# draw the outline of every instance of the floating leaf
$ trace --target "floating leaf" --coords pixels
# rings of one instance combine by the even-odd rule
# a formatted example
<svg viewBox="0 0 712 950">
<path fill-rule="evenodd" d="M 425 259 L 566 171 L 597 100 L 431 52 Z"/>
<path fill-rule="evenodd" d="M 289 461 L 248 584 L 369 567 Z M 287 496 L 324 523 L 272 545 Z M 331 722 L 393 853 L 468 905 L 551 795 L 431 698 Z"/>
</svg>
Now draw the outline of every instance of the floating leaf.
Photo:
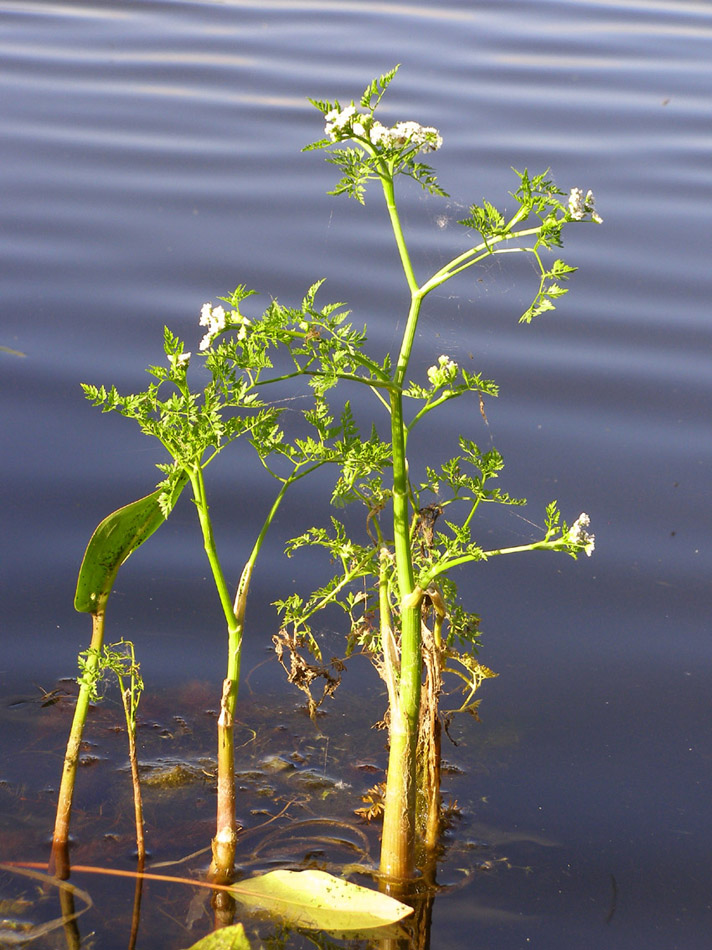
<svg viewBox="0 0 712 950">
<path fill-rule="evenodd" d="M 195 943 L 187 950 L 251 950 L 250 944 L 247 938 L 242 924 L 238 924 L 233 926 L 225 927 L 214 932 Z"/>
<path fill-rule="evenodd" d="M 93 533 L 84 555 L 78 578 L 74 604 L 76 611 L 94 613 L 104 606 L 113 586 L 119 568 L 134 550 L 156 531 L 165 519 L 158 500 L 165 489 L 158 489 L 153 493 L 115 511 L 102 521 Z M 177 499 L 188 479 L 188 475 L 181 475 L 174 488 L 173 501 Z"/>
<path fill-rule="evenodd" d="M 364 930 L 394 923 L 412 912 L 412 908 L 384 894 L 346 881 L 319 870 L 292 871 L 288 870 L 278 870 L 237 883 L 230 888 L 235 900 L 254 909 L 260 909 L 279 916 L 293 924 L 303 928 L 346 932 Z"/>
</svg>

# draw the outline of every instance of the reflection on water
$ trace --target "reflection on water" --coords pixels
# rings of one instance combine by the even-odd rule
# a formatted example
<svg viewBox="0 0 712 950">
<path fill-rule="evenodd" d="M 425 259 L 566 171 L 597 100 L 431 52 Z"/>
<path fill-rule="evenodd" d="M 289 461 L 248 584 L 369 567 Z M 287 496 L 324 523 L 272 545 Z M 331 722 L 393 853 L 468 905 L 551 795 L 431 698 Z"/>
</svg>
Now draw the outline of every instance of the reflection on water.
<svg viewBox="0 0 712 950">
<path fill-rule="evenodd" d="M 354 699 L 347 696 L 338 712 L 313 725 L 291 698 L 264 697 L 244 704 L 243 711 L 251 726 L 239 724 L 238 813 L 242 827 L 238 858 L 241 875 L 283 867 L 317 867 L 337 873 L 344 868 L 370 887 L 378 862 L 378 826 L 358 820 L 354 813 L 373 781 L 382 781 L 385 758 L 381 732 L 373 732 Z M 214 827 L 215 763 L 204 754 L 213 742 L 215 715 L 210 684 L 193 682 L 181 690 L 148 695 L 139 730 L 142 781 L 149 853 L 148 872 L 186 879 L 183 886 L 149 884 L 143 900 L 140 929 L 142 939 L 153 946 L 187 946 L 213 927 L 208 893 L 190 887 L 189 879 L 204 879 Z M 80 868 L 95 866 L 125 870 L 135 869 L 135 846 L 131 794 L 119 698 L 113 690 L 92 713 L 78 777 L 72 853 L 72 881 L 88 891 L 86 918 L 75 925 L 84 935 L 95 929 L 103 947 L 125 946 L 128 933 L 107 931 L 106 920 L 130 918 L 130 886 L 120 879 L 89 876 Z M 13 756 L 7 780 L 0 786 L 3 820 L 4 861 L 47 861 L 47 828 L 51 822 L 57 773 L 76 688 L 64 682 L 45 695 L 17 696 L 3 711 L 3 737 Z M 505 831 L 469 821 L 468 781 L 454 746 L 454 758 L 447 767 L 446 794 L 458 798 L 460 817 L 453 819 L 446 856 L 439 870 L 443 895 L 471 890 L 478 877 L 521 872 L 514 862 L 555 844 L 534 833 Z M 46 899 L 41 906 L 25 901 L 26 879 L 2 870 L 2 886 L 13 920 L 24 912 L 25 934 L 42 937 L 41 928 L 56 929 L 57 900 Z M 517 923 L 515 913 L 483 906 L 476 916 Z M 270 930 L 246 912 L 242 917 L 249 933 Z M 494 768 L 499 758 L 495 742 L 487 757 Z M 352 737 L 358 735 L 359 757 L 353 755 Z"/>
<path fill-rule="evenodd" d="M 89 631 L 71 607 L 77 568 L 91 530 L 107 512 L 151 490 L 159 460 L 124 420 L 102 417 L 83 402 L 78 382 L 113 383 L 126 392 L 143 384 L 145 365 L 160 361 L 163 324 L 197 342 L 199 307 L 242 282 L 289 304 L 324 275 L 328 299 L 346 299 L 380 353 L 404 313 L 404 286 L 380 207 L 327 198 L 334 171 L 300 148 L 320 133 L 306 96 L 352 98 L 372 76 L 404 63 L 384 115 L 437 125 L 446 140 L 436 165 L 450 204 L 404 189 L 401 206 L 420 275 L 432 271 L 467 239 L 455 222 L 482 196 L 506 206 L 514 167 L 553 171 L 561 187 L 593 188 L 605 222 L 603 228 L 577 230 L 566 255 L 580 269 L 558 311 L 529 327 L 515 326 L 534 274 L 508 266 L 485 270 L 428 302 L 415 359 L 423 371 L 443 351 L 498 381 L 502 395 L 487 408 L 487 431 L 477 410 L 424 432 L 422 447 L 445 454 L 462 431 L 505 455 L 504 489 L 531 501 L 523 517 L 483 520 L 478 529 L 488 544 L 529 541 L 548 501 L 556 497 L 567 514 L 590 511 L 597 540 L 596 556 L 586 563 L 537 559 L 482 565 L 458 581 L 484 622 L 484 662 L 501 674 L 483 696 L 483 724 L 462 729 L 454 755 L 465 771 L 452 785 L 466 816 L 454 841 L 477 852 L 476 822 L 515 837 L 490 846 L 486 860 L 509 859 L 434 904 L 433 946 L 469 947 L 475 918 L 483 944 L 693 949 L 707 945 L 709 854 L 708 664 L 710 441 L 711 272 L 708 265 L 710 24 L 708 4 L 659 0 L 419 3 L 168 2 L 54 3 L 2 2 L 3 209 L 2 446 L 4 496 L 2 753 L 3 841 L 9 854 L 41 856 L 62 755 L 61 709 L 14 701 L 71 674 Z M 109 626 L 137 643 L 149 693 L 194 679 L 217 684 L 222 664 L 221 629 L 189 504 L 124 569 L 110 609 Z M 305 555 L 282 561 L 283 539 L 303 529 L 303 511 L 328 519 L 327 479 L 286 503 L 255 580 L 247 641 L 247 667 L 263 661 L 274 623 L 271 601 L 295 589 L 306 590 L 325 565 Z M 210 488 L 224 557 L 236 573 L 269 501 L 257 465 L 243 459 L 216 466 Z M 106 777 L 114 769 L 104 735 L 85 773 L 82 840 L 98 863 L 126 862 L 130 844 L 117 829 L 131 814 L 118 781 L 105 802 Z M 345 688 L 333 709 L 336 780 L 346 782 L 354 747 L 383 764 L 382 738 L 362 722 L 351 732 Z M 186 790 L 195 828 L 185 832 L 187 847 L 204 847 L 213 815 L 208 788 Z M 325 749 L 307 725 L 285 713 L 280 754 L 313 737 L 312 769 Z M 215 703 L 208 695 L 175 702 L 188 722 Z M 158 732 L 141 755 L 154 760 L 172 758 Z M 477 908 L 521 915 L 521 925 L 475 916 Z M 212 723 L 206 719 L 194 755 L 213 749 Z M 186 919 L 160 891 L 160 920 Z M 272 665 L 264 666 L 260 689 L 280 693 Z M 130 902 L 133 885 L 97 886 Z M 365 670 L 351 691 L 378 689 Z M 441 880 L 456 885 L 462 877 L 446 863 Z M 453 869 L 477 865 L 453 850 Z M 383 697 L 374 694 L 374 719 L 382 713 Z M 325 815 L 343 796 L 325 796 Z"/>
</svg>

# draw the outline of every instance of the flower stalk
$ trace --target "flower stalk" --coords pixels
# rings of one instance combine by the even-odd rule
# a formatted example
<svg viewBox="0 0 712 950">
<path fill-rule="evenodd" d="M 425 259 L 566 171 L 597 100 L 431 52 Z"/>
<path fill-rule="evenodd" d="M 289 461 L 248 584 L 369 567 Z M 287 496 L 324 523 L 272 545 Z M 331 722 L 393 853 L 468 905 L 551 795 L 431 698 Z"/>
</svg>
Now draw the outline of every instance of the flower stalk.
<svg viewBox="0 0 712 950">
<path fill-rule="evenodd" d="M 360 597 L 343 598 L 342 583 L 334 581 L 325 594 L 285 611 L 298 629 L 323 603 L 340 603 L 353 619 L 352 639 L 381 654 L 375 663 L 387 685 L 389 700 L 389 758 L 383 817 L 381 872 L 385 880 L 402 883 L 414 874 L 417 836 L 430 854 L 435 850 L 440 829 L 439 760 L 440 722 L 438 708 L 443 672 L 452 672 L 464 680 L 468 695 L 463 708 L 476 709 L 471 697 L 480 681 L 493 673 L 454 649 L 453 639 L 469 637 L 474 650 L 477 619 L 464 614 L 454 599 L 455 587 L 448 576 L 453 568 L 500 554 L 539 550 L 592 553 L 594 540 L 587 532 L 588 518 L 583 514 L 569 530 L 554 503 L 548 508 L 544 539 L 521 546 L 485 551 L 470 538 L 475 514 L 482 502 L 523 503 L 488 485 L 504 464 L 495 449 L 483 454 L 473 441 L 460 437 L 461 454 L 444 465 L 439 473 L 427 468 L 428 477 L 420 486 L 412 484 L 407 453 L 408 435 L 425 416 L 452 399 L 471 392 L 476 393 L 484 417 L 484 395 L 497 396 L 495 384 L 462 370 L 445 354 L 428 371 L 428 386 L 406 382 L 423 302 L 430 292 L 494 254 L 529 253 L 535 258 L 540 272 L 539 288 L 522 319 L 523 323 L 556 306 L 554 302 L 567 291 L 562 285 L 574 270 L 561 260 L 545 266 L 541 251 L 560 246 L 563 227 L 571 221 L 600 221 L 592 195 L 573 188 L 567 201 L 546 174 L 533 177 L 518 171 L 517 210 L 507 218 L 488 202 L 473 206 L 462 224 L 482 238 L 421 282 L 415 274 L 396 203 L 395 178 L 405 174 L 432 194 L 445 195 L 430 167 L 418 160 L 419 153 L 438 150 L 443 142 L 438 130 L 408 120 L 388 128 L 376 119 L 374 113 L 399 67 L 371 82 L 357 106 L 311 100 L 325 117 L 325 137 L 306 148 L 326 148 L 342 176 L 332 194 L 346 194 L 363 203 L 368 180 L 379 180 L 410 298 L 408 314 L 396 359 L 383 361 L 390 373 L 388 399 L 377 393 L 389 412 L 391 483 L 386 489 L 379 475 L 345 480 L 335 494 L 342 503 L 359 499 L 369 507 L 367 526 L 375 526 L 380 555 L 367 562 L 378 577 L 379 634 L 372 633 L 366 607 L 360 617 L 354 614 Z M 317 541 L 339 557 L 348 547 L 341 525 L 332 538 L 314 529 L 292 542 L 296 545 Z M 460 524 L 447 520 L 447 533 L 436 532 L 435 523 L 446 507 L 464 502 L 467 512 Z M 425 505 L 419 500 L 425 491 L 438 499 L 443 486 L 451 491 L 450 499 Z M 421 405 L 407 422 L 403 400 L 420 399 Z M 391 502 L 390 530 L 379 527 L 386 501 Z M 426 801 L 424 822 L 416 822 L 416 802 Z M 392 557 L 383 543 L 383 535 L 392 537 Z M 432 630 L 425 623 L 425 610 L 432 615 Z M 437 579 L 445 593 L 432 586 Z"/>
</svg>

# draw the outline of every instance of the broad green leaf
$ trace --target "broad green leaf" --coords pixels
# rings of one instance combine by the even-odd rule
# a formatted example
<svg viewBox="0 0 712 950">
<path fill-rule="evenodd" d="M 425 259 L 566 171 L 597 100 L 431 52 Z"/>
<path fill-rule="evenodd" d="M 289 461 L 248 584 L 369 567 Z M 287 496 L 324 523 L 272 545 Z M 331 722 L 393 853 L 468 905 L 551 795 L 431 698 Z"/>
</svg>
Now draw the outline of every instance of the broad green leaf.
<svg viewBox="0 0 712 950">
<path fill-rule="evenodd" d="M 225 927 L 214 932 L 195 943 L 187 950 L 251 950 L 251 946 L 245 934 L 242 923 L 234 926 Z"/>
<path fill-rule="evenodd" d="M 346 881 L 319 870 L 292 871 L 288 870 L 277 870 L 236 884 L 231 887 L 231 892 L 237 901 L 254 909 L 261 909 L 281 917 L 290 923 L 304 928 L 343 932 L 364 930 L 394 923 L 412 912 L 412 908 L 384 894 Z"/>
<path fill-rule="evenodd" d="M 162 489 L 158 489 L 153 493 L 115 511 L 102 521 L 93 533 L 84 555 L 78 578 L 74 604 L 76 611 L 94 613 L 105 605 L 120 567 L 133 551 L 157 530 L 165 519 L 159 504 Z M 183 474 L 176 484 L 173 496 L 174 502 L 189 478 Z"/>
</svg>

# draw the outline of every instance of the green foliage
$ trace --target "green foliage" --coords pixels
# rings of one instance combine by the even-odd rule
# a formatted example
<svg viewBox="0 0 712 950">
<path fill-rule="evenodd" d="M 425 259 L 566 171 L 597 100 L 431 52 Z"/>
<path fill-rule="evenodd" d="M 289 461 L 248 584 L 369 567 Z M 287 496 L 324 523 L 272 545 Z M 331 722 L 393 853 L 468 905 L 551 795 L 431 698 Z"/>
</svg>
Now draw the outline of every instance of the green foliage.
<svg viewBox="0 0 712 950">
<path fill-rule="evenodd" d="M 371 81 L 360 98 L 360 103 L 362 107 L 373 113 L 379 104 L 388 87 L 396 75 L 401 65 L 397 64 L 394 68 L 382 75 L 377 79 Z"/>
<path fill-rule="evenodd" d="M 391 128 L 384 127 L 375 117 L 375 112 L 399 67 L 397 66 L 369 84 L 360 99 L 359 105 L 365 112 L 357 112 L 354 102 L 343 108 L 340 103 L 314 99 L 308 100 L 325 116 L 327 137 L 307 145 L 303 150 L 328 149 L 329 153 L 326 160 L 340 171 L 341 177 L 331 195 L 347 194 L 363 204 L 367 183 L 372 180 L 391 181 L 396 174 L 403 174 L 413 179 L 426 191 L 432 194 L 447 197 L 447 193 L 440 187 L 432 167 L 415 159 L 420 150 L 431 151 L 440 147 L 441 140 L 436 130 L 414 122 L 400 123 Z M 337 143 L 353 140 L 356 147 L 334 147 Z"/>
<path fill-rule="evenodd" d="M 221 928 L 208 935 L 192 945 L 188 950 L 250 950 L 251 945 L 245 933 L 242 923 L 235 925 Z"/>
<path fill-rule="evenodd" d="M 357 542 L 341 522 L 332 518 L 331 530 L 313 527 L 292 540 L 286 549 L 290 556 L 301 547 L 322 547 L 337 568 L 332 578 L 305 598 L 296 594 L 277 603 L 285 628 L 318 651 L 309 625 L 317 610 L 336 605 L 350 617 L 349 652 L 357 648 L 370 652 L 384 678 L 399 679 L 398 636 L 406 611 L 419 608 L 428 619 L 448 671 L 463 680 L 467 694 L 463 708 L 476 709 L 472 696 L 482 680 L 492 673 L 474 659 L 479 643 L 479 618 L 461 607 L 451 570 L 504 553 L 541 549 L 591 553 L 593 542 L 580 518 L 571 529 L 562 521 L 555 505 L 548 509 L 543 538 L 516 548 L 487 549 L 476 536 L 475 515 L 483 502 L 517 507 L 526 503 L 497 485 L 505 463 L 497 449 L 481 450 L 468 433 L 459 437 L 460 452 L 436 468 L 425 463 L 425 480 L 413 481 L 407 458 L 397 461 L 394 446 L 401 438 L 405 447 L 413 431 L 429 413 L 453 400 L 474 394 L 485 422 L 484 398 L 499 395 L 495 382 L 462 368 L 446 354 L 427 370 L 427 383 L 406 376 L 421 306 L 430 291 L 493 254 L 526 253 L 535 258 L 541 275 L 531 304 L 521 319 L 525 322 L 553 308 L 566 289 L 563 285 L 575 269 L 560 259 L 544 264 L 543 253 L 562 245 L 564 226 L 593 214 L 593 196 L 579 197 L 574 207 L 547 172 L 534 175 L 517 171 L 516 210 L 509 217 L 488 200 L 473 205 L 461 224 L 482 238 L 423 282 L 413 272 L 397 215 L 390 216 L 412 300 L 399 351 L 379 360 L 364 357 L 365 334 L 356 337 L 348 324 L 337 328 L 309 312 L 301 372 L 317 372 L 319 392 L 324 395 L 340 380 L 355 379 L 371 387 L 391 419 L 391 442 L 372 434 L 367 442 L 358 435 L 349 405 L 341 421 L 339 476 L 331 501 L 340 507 L 358 502 L 366 508 L 362 535 Z M 442 142 L 437 131 L 408 121 L 385 129 L 373 115 L 396 73 L 395 69 L 369 83 L 358 104 L 311 100 L 325 118 L 325 137 L 308 148 L 328 150 L 327 158 L 342 174 L 332 194 L 348 194 L 362 202 L 368 182 L 379 180 L 390 209 L 395 203 L 394 182 L 400 174 L 416 179 L 426 190 L 442 195 L 431 168 L 416 159 L 417 152 L 436 150 Z M 394 491 L 385 478 L 388 471 L 405 486 L 410 522 L 397 512 Z M 386 630 L 395 631 L 395 652 L 389 661 L 385 653 Z M 416 403 L 409 421 L 402 415 L 401 400 Z M 416 581 L 414 589 L 401 589 L 409 575 Z"/>
<path fill-rule="evenodd" d="M 165 520 L 187 481 L 187 477 L 173 468 L 169 472 L 162 488 L 147 496 L 117 510 L 103 520 L 95 530 L 89 542 L 79 572 L 74 603 L 76 611 L 94 613 L 104 607 L 112 589 L 119 568 L 136 548 L 155 532 Z"/>
<path fill-rule="evenodd" d="M 336 186 L 328 193 L 334 196 L 345 194 L 356 199 L 361 204 L 365 203 L 364 195 L 368 181 L 378 177 L 378 163 L 376 158 L 368 158 L 362 149 L 348 148 L 346 149 L 333 149 L 327 158 L 328 162 L 336 167 L 341 172 L 341 177 Z"/>
<path fill-rule="evenodd" d="M 568 292 L 568 288 L 562 287 L 556 280 L 567 280 L 570 274 L 574 272 L 577 268 L 566 265 L 563 260 L 556 260 L 548 271 L 542 268 L 539 288 L 532 304 L 520 318 L 520 322 L 529 323 L 536 316 L 555 309 L 554 301 Z"/>
<path fill-rule="evenodd" d="M 287 544 L 288 556 L 304 547 L 321 548 L 335 565 L 333 576 L 307 596 L 296 592 L 276 602 L 283 626 L 280 642 L 307 646 L 321 659 L 310 625 L 315 614 L 332 605 L 347 613 L 350 625 L 347 652 L 367 651 L 387 685 L 392 718 L 413 728 L 419 720 L 423 661 L 427 664 L 430 702 L 438 702 L 441 673 L 452 673 L 466 693 L 459 708 L 476 714 L 475 691 L 492 672 L 478 662 L 479 618 L 459 604 L 453 569 L 503 554 L 542 550 L 592 554 L 594 542 L 584 513 L 569 527 L 553 502 L 548 508 L 542 538 L 516 547 L 489 549 L 478 536 L 476 515 L 483 502 L 515 507 L 525 503 L 498 486 L 504 463 L 497 449 L 482 450 L 469 430 L 459 437 L 459 452 L 436 468 L 426 457 L 417 467 L 407 456 L 413 432 L 426 416 L 455 399 L 476 399 L 478 409 L 466 418 L 488 424 L 484 400 L 499 395 L 495 381 L 462 368 L 444 353 L 427 370 L 425 382 L 409 373 L 422 307 L 430 292 L 494 254 L 529 253 L 538 265 L 538 284 L 522 322 L 554 309 L 575 267 L 546 255 L 562 246 L 565 226 L 583 220 L 599 221 L 592 194 L 573 188 L 567 199 L 547 172 L 535 176 L 514 170 L 520 184 L 511 195 L 518 207 L 510 217 L 487 200 L 472 205 L 460 224 L 479 238 L 425 280 L 416 275 L 397 212 L 396 183 L 400 175 L 413 179 L 429 194 L 446 195 L 421 153 L 438 151 L 443 141 L 437 129 L 409 120 L 386 127 L 375 114 L 397 71 L 397 66 L 368 84 L 357 105 L 310 99 L 325 121 L 324 136 L 304 150 L 322 150 L 340 175 L 332 194 L 345 194 L 362 203 L 371 182 L 381 185 L 410 298 L 398 348 L 375 357 L 368 351 L 367 329 L 353 326 L 343 302 L 317 307 L 316 298 L 323 281 L 313 283 L 297 309 L 272 301 L 259 316 L 248 317 L 241 308 L 254 293 L 241 284 L 216 307 L 204 305 L 200 322 L 206 329 L 195 358 L 167 327 L 164 331 L 165 364 L 148 368 L 151 381 L 143 392 L 123 396 L 115 389 L 85 385 L 86 396 L 95 404 L 135 420 L 169 455 L 157 465 L 164 476 L 154 494 L 111 516 L 89 560 L 78 608 L 86 610 L 109 589 L 121 561 L 166 518 L 185 480 L 190 480 L 212 570 L 228 623 L 231 657 L 238 656 L 247 584 L 264 535 L 288 486 L 328 463 L 336 469 L 331 501 L 335 506 L 364 506 L 360 532 L 351 528 L 358 520 L 332 518 L 330 527 L 309 526 Z M 243 435 L 266 470 L 281 486 L 247 563 L 233 608 L 214 546 L 203 474 L 211 460 Z M 267 876 L 234 888 L 236 899 L 270 907 L 306 926 L 303 906 L 290 895 L 297 879 Z M 362 423 L 339 391 L 346 382 L 369 388 L 391 433 L 386 438 L 370 412 Z M 340 893 L 333 883 L 303 876 L 296 886 L 312 896 Z M 284 404 L 268 397 L 285 382 L 299 409 L 286 414 Z M 193 364 L 200 357 L 204 363 L 199 389 L 192 388 Z M 407 804 L 390 807 L 401 825 Z M 358 903 L 350 892 L 338 899 L 347 906 Z M 384 841 L 392 823 L 386 808 Z M 412 762 L 396 768 L 411 775 Z M 413 868 L 403 867 L 397 876 L 408 877 Z M 287 908 L 299 905 L 296 919 Z"/>
<path fill-rule="evenodd" d="M 351 883 L 320 870 L 291 871 L 287 870 L 276 870 L 260 876 L 241 881 L 229 889 L 239 903 L 252 909 L 264 910 L 294 925 L 307 929 L 334 931 L 345 933 L 364 930 L 392 924 L 411 914 L 412 908 L 380 892 Z"/>
<path fill-rule="evenodd" d="M 129 726 L 135 723 L 136 713 L 144 685 L 139 665 L 136 661 L 133 642 L 122 640 L 117 643 L 106 646 L 99 650 L 90 649 L 79 654 L 78 659 L 80 674 L 77 682 L 88 689 L 90 702 L 95 702 L 100 698 L 99 687 L 108 672 L 116 675 L 122 698 L 128 690 L 127 717 Z"/>
</svg>

